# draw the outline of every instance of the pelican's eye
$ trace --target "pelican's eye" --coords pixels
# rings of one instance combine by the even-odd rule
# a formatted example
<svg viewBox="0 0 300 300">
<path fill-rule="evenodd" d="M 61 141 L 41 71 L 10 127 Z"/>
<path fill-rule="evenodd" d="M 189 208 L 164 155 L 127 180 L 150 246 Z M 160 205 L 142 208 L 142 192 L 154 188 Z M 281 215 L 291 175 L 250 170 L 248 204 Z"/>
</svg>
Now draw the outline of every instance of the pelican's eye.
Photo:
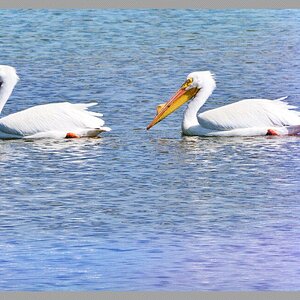
<svg viewBox="0 0 300 300">
<path fill-rule="evenodd" d="M 186 88 L 192 84 L 193 80 L 192 78 L 188 78 L 182 85 L 181 88 Z"/>
</svg>

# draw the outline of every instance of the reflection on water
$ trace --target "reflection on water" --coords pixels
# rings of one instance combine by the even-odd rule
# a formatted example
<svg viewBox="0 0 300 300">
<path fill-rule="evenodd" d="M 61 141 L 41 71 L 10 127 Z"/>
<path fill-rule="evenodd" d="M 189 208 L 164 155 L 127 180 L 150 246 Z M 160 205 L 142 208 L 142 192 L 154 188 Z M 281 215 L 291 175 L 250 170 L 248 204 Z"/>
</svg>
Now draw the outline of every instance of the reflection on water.
<svg viewBox="0 0 300 300">
<path fill-rule="evenodd" d="M 204 109 L 216 107 L 244 98 L 261 97 L 274 98 L 289 95 L 290 104 L 299 105 L 299 59 L 297 42 L 299 33 L 299 11 L 276 10 L 242 11 L 153 10 L 15 11 L 1 11 L 0 26 L 4 45 L 1 62 L 16 66 L 21 79 L 2 113 L 7 114 L 38 104 L 68 100 L 75 103 L 97 100 L 107 123 L 113 130 L 99 139 L 47 140 L 12 140 L 0 141 L 1 204 L 0 209 L 0 288 L 10 290 L 297 290 L 299 286 L 299 179 L 300 175 L 299 150 L 300 141 L 298 137 L 217 138 L 183 137 L 179 134 L 183 109 L 178 111 L 149 131 L 144 130 L 153 116 L 155 105 L 165 100 L 178 86 L 189 72 L 208 69 L 216 73 L 218 87 Z M 9 20 L 10 30 L 5 30 Z"/>
<path fill-rule="evenodd" d="M 59 141 L 38 140 L 33 142 L 11 141 L 1 142 L 2 199 L 1 204 L 1 230 L 6 233 L 0 239 L 3 251 L 0 274 L 5 275 L 8 267 L 12 275 L 4 280 L 13 290 L 17 272 L 19 285 L 26 289 L 27 282 L 39 282 L 37 289 L 49 289 L 49 278 L 53 287 L 62 288 L 85 289 L 86 285 L 93 288 L 123 290 L 134 284 L 135 289 L 190 289 L 196 285 L 199 289 L 233 289 L 232 278 L 237 286 L 249 289 L 276 289 L 282 282 L 290 288 L 297 287 L 297 277 L 289 281 L 277 276 L 283 257 L 288 269 L 285 274 L 297 273 L 297 211 L 299 211 L 297 178 L 300 174 L 298 157 L 294 155 L 299 146 L 299 140 L 293 137 L 279 138 L 205 138 L 195 137 L 161 138 L 143 131 L 121 137 L 114 133 L 101 139 L 90 139 Z M 25 268 L 16 267 L 20 260 Z M 266 271 L 273 281 L 266 280 Z M 38 276 L 31 270 L 38 270 Z M 132 275 L 127 278 L 128 270 Z"/>
</svg>

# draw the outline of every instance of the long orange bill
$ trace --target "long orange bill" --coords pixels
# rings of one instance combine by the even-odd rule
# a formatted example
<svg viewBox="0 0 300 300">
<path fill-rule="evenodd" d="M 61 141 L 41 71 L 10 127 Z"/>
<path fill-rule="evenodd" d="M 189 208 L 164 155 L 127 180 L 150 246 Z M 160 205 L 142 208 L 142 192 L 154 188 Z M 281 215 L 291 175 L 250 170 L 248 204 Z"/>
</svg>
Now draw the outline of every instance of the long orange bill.
<svg viewBox="0 0 300 300">
<path fill-rule="evenodd" d="M 147 126 L 147 130 L 148 130 L 156 124 L 165 118 L 180 107 L 194 96 L 196 95 L 199 90 L 198 88 L 192 88 L 188 90 L 183 89 L 185 88 L 180 88 L 171 98 L 169 101 L 164 104 L 157 107 L 157 114 L 151 123 Z"/>
</svg>

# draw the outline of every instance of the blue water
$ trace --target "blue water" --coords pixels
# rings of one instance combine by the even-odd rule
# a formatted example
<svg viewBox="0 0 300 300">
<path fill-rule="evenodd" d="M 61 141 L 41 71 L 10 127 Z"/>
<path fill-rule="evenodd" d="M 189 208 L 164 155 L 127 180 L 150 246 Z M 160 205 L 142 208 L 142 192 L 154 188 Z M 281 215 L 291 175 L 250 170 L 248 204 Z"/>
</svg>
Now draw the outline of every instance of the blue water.
<svg viewBox="0 0 300 300">
<path fill-rule="evenodd" d="M 300 106 L 299 86 L 300 78 L 300 10 L 40 10 L 1 10 L 0 15 L 0 63 L 15 66 L 21 79 L 3 110 L 3 116 L 38 104 L 68 100 L 73 103 L 99 101 L 94 110 L 104 113 L 105 124 L 114 130 L 99 139 L 22 141 L 18 140 L 0 141 L 0 172 L 1 176 L 0 215 L 0 290 L 109 290 L 113 291 L 144 290 L 299 290 L 300 284 L 300 155 L 300 139 L 296 137 L 216 138 L 181 137 L 181 122 L 183 108 L 147 132 L 145 128 L 154 116 L 156 105 L 167 100 L 191 71 L 210 70 L 216 74 L 218 88 L 203 109 L 216 107 L 245 98 L 278 98 L 286 95 L 291 104 Z"/>
</svg>

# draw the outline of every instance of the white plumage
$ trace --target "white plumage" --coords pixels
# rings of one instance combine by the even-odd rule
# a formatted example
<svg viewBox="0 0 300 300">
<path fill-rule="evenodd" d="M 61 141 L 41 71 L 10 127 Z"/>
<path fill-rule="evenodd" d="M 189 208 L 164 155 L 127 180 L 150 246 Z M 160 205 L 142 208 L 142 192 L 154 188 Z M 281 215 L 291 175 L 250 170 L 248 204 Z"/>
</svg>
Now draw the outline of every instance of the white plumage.
<svg viewBox="0 0 300 300">
<path fill-rule="evenodd" d="M 179 107 L 181 105 L 192 97 L 195 97 L 189 104 L 184 114 L 182 126 L 183 134 L 187 135 L 208 136 L 254 136 L 271 134 L 272 135 L 277 135 L 296 134 L 300 132 L 300 113 L 294 110 L 296 107 L 290 105 L 283 101 L 286 97 L 275 100 L 261 99 L 246 99 L 214 109 L 200 113 L 200 109 L 212 93 L 216 86 L 213 74 L 207 70 L 202 72 L 194 72 L 188 75 L 186 81 L 177 93 L 175 97 L 168 101 L 166 106 L 160 109 L 160 112 L 148 127 L 150 128 L 167 116 L 169 110 L 171 111 L 172 105 L 177 101 L 175 105 Z M 180 100 L 189 90 L 191 97 Z"/>
<path fill-rule="evenodd" d="M 89 111 L 88 108 L 98 103 L 80 104 L 73 104 L 65 102 L 63 103 L 54 103 L 35 106 L 16 113 L 14 113 L 0 119 L 0 138 L 4 139 L 7 138 L 64 138 L 71 133 L 78 137 L 95 137 L 101 132 L 110 130 L 110 128 L 103 126 L 105 122 L 100 118 L 101 114 Z M 0 112 L 8 99 L 18 79 L 15 69 L 13 67 L 0 65 Z"/>
</svg>

